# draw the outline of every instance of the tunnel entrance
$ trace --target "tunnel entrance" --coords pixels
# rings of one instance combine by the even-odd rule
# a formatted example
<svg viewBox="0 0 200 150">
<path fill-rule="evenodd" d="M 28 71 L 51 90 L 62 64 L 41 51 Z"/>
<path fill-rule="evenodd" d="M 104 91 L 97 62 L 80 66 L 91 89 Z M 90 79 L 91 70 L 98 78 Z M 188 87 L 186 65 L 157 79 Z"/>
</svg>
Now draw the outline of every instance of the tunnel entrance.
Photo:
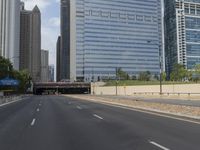
<svg viewBox="0 0 200 150">
<path fill-rule="evenodd" d="M 91 92 L 91 88 L 90 83 L 65 83 L 61 82 L 63 83 L 35 83 L 33 87 L 33 94 L 37 95 L 48 94 L 90 94 Z"/>
</svg>

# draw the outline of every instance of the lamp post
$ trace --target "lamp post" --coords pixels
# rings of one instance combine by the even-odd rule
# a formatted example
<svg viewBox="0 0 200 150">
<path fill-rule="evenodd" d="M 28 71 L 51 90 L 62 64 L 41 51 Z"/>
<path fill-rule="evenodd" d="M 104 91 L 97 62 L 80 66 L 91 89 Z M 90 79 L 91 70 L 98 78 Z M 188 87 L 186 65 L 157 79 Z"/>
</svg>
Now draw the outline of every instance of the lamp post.
<svg viewBox="0 0 200 150">
<path fill-rule="evenodd" d="M 147 41 L 147 43 L 151 43 L 154 44 L 159 47 L 159 67 L 160 73 L 159 71 L 160 75 L 160 94 L 161 96 L 163 92 L 162 91 L 162 62 L 161 49 L 161 44 L 158 43 L 153 41 Z"/>
<path fill-rule="evenodd" d="M 117 80 L 118 76 L 118 68 L 116 66 L 116 97 L 118 94 L 118 78 Z"/>
</svg>

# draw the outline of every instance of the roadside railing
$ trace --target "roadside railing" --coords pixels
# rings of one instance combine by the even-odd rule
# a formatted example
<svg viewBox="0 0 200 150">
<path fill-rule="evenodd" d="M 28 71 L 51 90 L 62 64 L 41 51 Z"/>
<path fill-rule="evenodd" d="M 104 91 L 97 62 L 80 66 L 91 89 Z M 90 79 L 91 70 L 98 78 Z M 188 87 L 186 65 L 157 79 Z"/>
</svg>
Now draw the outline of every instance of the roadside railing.
<svg viewBox="0 0 200 150">
<path fill-rule="evenodd" d="M 195 96 L 200 95 L 200 93 L 187 93 L 175 92 L 171 93 L 169 92 L 160 94 L 160 92 L 134 92 L 133 95 L 164 95 L 162 96 L 167 95 L 168 96 L 175 95 L 179 96 L 183 95 L 188 96 L 192 96 L 197 95 Z"/>
<path fill-rule="evenodd" d="M 12 96 L 14 95 L 10 96 L 1 96 L 0 99 L 0 106 L 2 104 L 9 103 L 10 102 L 19 100 L 23 98 L 25 96 L 19 95 L 21 96 L 17 95 Z"/>
</svg>

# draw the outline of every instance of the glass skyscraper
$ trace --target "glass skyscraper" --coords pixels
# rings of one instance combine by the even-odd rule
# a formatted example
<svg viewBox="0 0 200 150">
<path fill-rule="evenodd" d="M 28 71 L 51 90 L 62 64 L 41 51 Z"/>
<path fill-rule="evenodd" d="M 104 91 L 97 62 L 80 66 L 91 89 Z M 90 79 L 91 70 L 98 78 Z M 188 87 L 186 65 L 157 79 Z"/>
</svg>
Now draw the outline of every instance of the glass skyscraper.
<svg viewBox="0 0 200 150">
<path fill-rule="evenodd" d="M 85 81 L 90 81 L 94 76 L 95 80 L 103 78 L 114 77 L 116 72 L 116 68 L 121 68 L 130 75 L 137 75 L 141 72 L 145 71 L 149 71 L 153 74 L 159 74 L 159 48 L 162 44 L 162 32 L 161 9 L 161 4 L 160 0 L 88 0 L 74 0 L 70 2 L 70 55 L 70 77 L 73 78 L 82 79 Z"/>
<path fill-rule="evenodd" d="M 173 64 L 179 63 L 184 65 L 186 69 L 192 69 L 194 68 L 196 64 L 200 64 L 200 0 L 165 0 L 165 32 L 166 62 L 166 69 L 169 75 L 173 68 Z"/>
</svg>

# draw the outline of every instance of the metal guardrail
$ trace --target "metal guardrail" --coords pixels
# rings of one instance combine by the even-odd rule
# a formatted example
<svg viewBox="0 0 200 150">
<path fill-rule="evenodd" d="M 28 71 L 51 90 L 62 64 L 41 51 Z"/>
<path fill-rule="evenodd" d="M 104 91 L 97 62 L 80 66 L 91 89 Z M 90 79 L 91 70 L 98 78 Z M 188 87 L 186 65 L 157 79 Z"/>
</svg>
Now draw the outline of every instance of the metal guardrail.
<svg viewBox="0 0 200 150">
<path fill-rule="evenodd" d="M 200 95 L 200 93 L 183 93 L 179 92 L 181 93 L 177 92 L 173 93 L 167 92 L 169 93 L 162 93 L 161 95 L 169 95 L 167 96 L 172 95 L 179 95 L 177 96 L 184 95 L 189 95 L 187 96 L 196 95 Z M 135 92 L 132 94 L 137 95 L 159 95 L 161 94 L 158 92 Z"/>
<path fill-rule="evenodd" d="M 1 96 L 0 99 L 0 104 L 4 104 L 7 103 L 18 100 L 24 97 L 22 96 Z"/>
</svg>

